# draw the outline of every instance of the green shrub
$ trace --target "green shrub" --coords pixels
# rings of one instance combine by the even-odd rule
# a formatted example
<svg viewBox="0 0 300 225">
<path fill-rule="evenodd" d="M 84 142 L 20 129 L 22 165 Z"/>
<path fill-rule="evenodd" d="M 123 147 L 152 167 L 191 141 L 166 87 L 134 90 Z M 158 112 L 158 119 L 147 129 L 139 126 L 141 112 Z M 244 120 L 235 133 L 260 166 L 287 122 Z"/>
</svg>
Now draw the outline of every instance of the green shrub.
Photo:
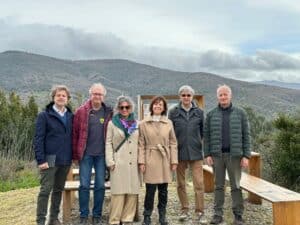
<svg viewBox="0 0 300 225">
<path fill-rule="evenodd" d="M 274 148 L 272 154 L 274 163 L 273 166 L 274 178 L 276 175 L 276 180 L 282 185 L 293 190 L 300 191 L 300 135 L 300 112 L 296 112 L 298 113 L 294 115 L 287 115 L 281 114 L 274 122 L 275 127 L 278 129 L 276 135 L 275 144 L 276 142 L 276 148 Z"/>
</svg>

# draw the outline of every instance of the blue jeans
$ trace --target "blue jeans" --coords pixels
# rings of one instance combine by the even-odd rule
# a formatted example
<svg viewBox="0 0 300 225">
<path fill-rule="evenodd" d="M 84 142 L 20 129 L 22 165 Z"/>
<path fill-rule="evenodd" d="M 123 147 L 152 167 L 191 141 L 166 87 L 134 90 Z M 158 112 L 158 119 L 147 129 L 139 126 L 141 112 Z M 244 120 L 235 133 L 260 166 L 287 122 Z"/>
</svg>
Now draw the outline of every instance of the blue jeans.
<svg viewBox="0 0 300 225">
<path fill-rule="evenodd" d="M 93 217 L 101 217 L 102 213 L 102 208 L 104 199 L 105 189 L 105 156 L 92 156 L 85 154 L 79 164 L 80 168 L 80 178 L 79 197 L 80 217 L 87 218 L 89 214 L 89 206 L 90 190 L 90 186 L 92 173 L 92 169 L 94 166 L 95 172 L 94 195 Z"/>
</svg>

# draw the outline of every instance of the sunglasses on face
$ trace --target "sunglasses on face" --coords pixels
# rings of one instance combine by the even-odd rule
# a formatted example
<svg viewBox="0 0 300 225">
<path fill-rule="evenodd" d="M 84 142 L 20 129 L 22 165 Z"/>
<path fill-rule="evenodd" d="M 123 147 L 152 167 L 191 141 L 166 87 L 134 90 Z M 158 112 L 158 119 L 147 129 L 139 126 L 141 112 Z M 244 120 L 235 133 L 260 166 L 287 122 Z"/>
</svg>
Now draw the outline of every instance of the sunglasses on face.
<svg viewBox="0 0 300 225">
<path fill-rule="evenodd" d="M 120 106 L 118 107 L 120 110 L 124 110 L 124 109 L 128 110 L 132 107 L 130 106 Z"/>
<path fill-rule="evenodd" d="M 191 97 L 191 94 L 182 94 L 181 97 Z"/>
</svg>

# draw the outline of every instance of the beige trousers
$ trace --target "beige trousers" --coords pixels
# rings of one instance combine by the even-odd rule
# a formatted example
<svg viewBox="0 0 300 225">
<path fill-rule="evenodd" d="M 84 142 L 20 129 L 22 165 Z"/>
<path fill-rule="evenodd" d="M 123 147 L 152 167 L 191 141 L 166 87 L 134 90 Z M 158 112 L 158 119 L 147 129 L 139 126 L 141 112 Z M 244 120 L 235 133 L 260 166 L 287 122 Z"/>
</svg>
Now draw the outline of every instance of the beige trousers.
<svg viewBox="0 0 300 225">
<path fill-rule="evenodd" d="M 117 224 L 119 225 L 120 222 L 133 222 L 133 221 L 136 211 L 138 196 L 137 194 L 122 194 L 118 195 L 112 195 L 111 198 L 111 205 L 109 219 L 109 224 Z"/>
<path fill-rule="evenodd" d="M 186 169 L 190 166 L 192 171 L 193 183 L 194 190 L 195 196 L 195 212 L 204 212 L 204 184 L 203 179 L 202 160 L 194 160 L 192 161 L 180 161 L 177 168 L 177 190 L 179 199 L 181 203 L 181 208 L 182 210 L 187 212 L 189 209 L 189 204 L 186 189 Z"/>
</svg>

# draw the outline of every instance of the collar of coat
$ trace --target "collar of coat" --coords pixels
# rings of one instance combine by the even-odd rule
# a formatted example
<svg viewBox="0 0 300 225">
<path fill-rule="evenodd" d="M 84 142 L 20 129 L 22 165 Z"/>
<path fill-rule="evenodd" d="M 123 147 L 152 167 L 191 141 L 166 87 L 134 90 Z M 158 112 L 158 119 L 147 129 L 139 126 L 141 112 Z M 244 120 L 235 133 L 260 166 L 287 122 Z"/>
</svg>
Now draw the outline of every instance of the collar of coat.
<svg viewBox="0 0 300 225">
<path fill-rule="evenodd" d="M 86 111 L 88 111 L 92 110 L 92 103 L 90 99 L 84 103 L 83 107 L 84 107 Z M 101 104 L 102 104 L 102 108 L 103 107 L 105 112 L 110 111 L 112 111 L 111 107 L 106 105 L 103 101 Z"/>
<path fill-rule="evenodd" d="M 160 121 L 160 122 L 167 123 L 168 123 L 168 118 L 165 116 L 161 116 Z M 153 116 L 147 116 L 145 119 L 146 122 L 153 122 L 152 117 Z"/>
<path fill-rule="evenodd" d="M 194 108 L 198 108 L 195 102 L 193 101 L 191 102 L 191 106 L 190 110 Z M 177 106 L 177 108 L 183 109 L 184 111 L 184 108 L 182 106 L 182 102 L 180 101 Z"/>
</svg>

